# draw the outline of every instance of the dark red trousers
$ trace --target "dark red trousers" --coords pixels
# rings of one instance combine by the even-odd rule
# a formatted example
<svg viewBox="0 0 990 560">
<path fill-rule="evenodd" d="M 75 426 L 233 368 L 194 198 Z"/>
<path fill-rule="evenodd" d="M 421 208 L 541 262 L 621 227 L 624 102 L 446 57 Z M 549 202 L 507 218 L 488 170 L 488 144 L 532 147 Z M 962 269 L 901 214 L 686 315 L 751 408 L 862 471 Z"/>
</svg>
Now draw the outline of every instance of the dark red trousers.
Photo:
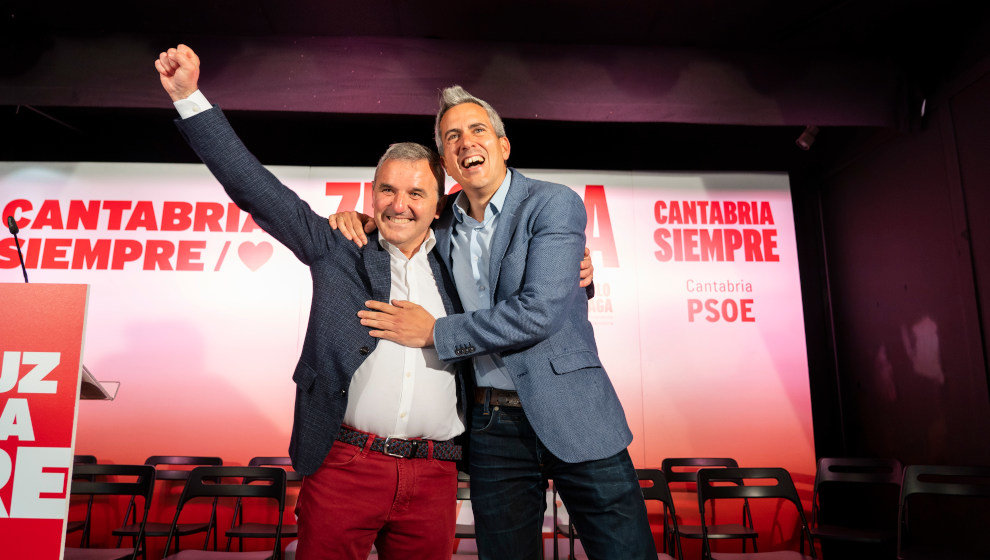
<svg viewBox="0 0 990 560">
<path fill-rule="evenodd" d="M 336 441 L 318 472 L 304 478 L 296 506 L 299 529 L 296 560 L 366 560 L 373 542 L 382 560 L 430 560 L 449 559 L 452 553 L 456 513 L 457 468 L 454 462 L 432 459 L 432 446 L 429 458 L 415 459 L 396 458 L 368 450 L 371 438 L 365 449 Z"/>
</svg>

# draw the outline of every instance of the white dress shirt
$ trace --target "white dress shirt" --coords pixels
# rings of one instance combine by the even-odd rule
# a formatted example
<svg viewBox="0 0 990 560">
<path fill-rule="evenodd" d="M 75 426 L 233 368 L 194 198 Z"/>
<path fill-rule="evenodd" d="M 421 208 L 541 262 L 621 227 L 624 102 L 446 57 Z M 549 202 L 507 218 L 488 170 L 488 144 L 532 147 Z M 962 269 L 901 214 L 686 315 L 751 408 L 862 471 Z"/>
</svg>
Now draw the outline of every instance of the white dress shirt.
<svg viewBox="0 0 990 560">
<path fill-rule="evenodd" d="M 464 432 L 464 425 L 457 412 L 456 401 L 456 387 L 453 364 L 441 362 L 434 347 L 410 348 L 382 339 L 354 374 L 350 383 L 348 404 L 343 422 L 357 429 L 385 436 L 424 438 L 442 441 Z M 391 273 L 390 299 L 408 300 L 420 305 L 436 318 L 445 317 L 446 313 L 427 255 L 436 243 L 433 231 L 429 229 L 429 236 L 411 258 L 407 258 L 400 250 L 380 237 L 379 242 L 390 253 Z"/>
<path fill-rule="evenodd" d="M 465 312 L 491 308 L 495 301 L 489 275 L 491 255 L 491 245 L 511 181 L 511 171 L 507 170 L 505 178 L 486 206 L 483 220 L 479 222 L 469 215 L 468 210 L 470 204 L 463 191 L 458 194 L 454 204 L 454 226 L 451 237 L 452 275 Z M 498 352 L 475 357 L 472 361 L 478 387 L 491 387 L 508 390 L 515 390 L 515 385 Z"/>
</svg>

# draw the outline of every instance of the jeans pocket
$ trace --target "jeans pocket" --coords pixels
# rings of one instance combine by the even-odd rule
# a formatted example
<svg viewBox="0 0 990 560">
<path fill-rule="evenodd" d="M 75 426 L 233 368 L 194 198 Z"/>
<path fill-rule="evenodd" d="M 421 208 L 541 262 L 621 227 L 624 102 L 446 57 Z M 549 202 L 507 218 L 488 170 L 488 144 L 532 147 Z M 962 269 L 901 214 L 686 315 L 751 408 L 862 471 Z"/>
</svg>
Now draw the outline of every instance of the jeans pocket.
<svg viewBox="0 0 990 560">
<path fill-rule="evenodd" d="M 431 467 L 439 471 L 448 475 L 453 475 L 456 479 L 457 465 L 455 461 L 451 461 L 436 459 L 434 459 L 428 462 L 431 463 Z"/>
<path fill-rule="evenodd" d="M 498 414 L 497 422 L 504 425 L 514 426 L 526 420 L 524 413 L 521 408 L 515 408 L 508 410 L 501 408 L 495 412 Z"/>
<path fill-rule="evenodd" d="M 525 416 L 522 409 L 514 409 L 510 411 L 499 407 L 492 408 L 487 416 L 478 410 L 475 411 L 472 420 L 472 433 L 483 433 L 491 431 L 499 427 L 508 427 L 515 430 L 515 426 L 525 421 Z"/>
<path fill-rule="evenodd" d="M 337 468 L 346 466 L 353 462 L 361 453 L 362 449 L 356 446 L 337 441 L 335 441 L 323 463 L 323 467 Z"/>
<path fill-rule="evenodd" d="M 480 433 L 487 432 L 496 425 L 497 419 L 498 411 L 494 410 L 490 410 L 488 414 L 485 414 L 476 408 L 472 415 L 471 431 L 474 433 Z"/>
</svg>

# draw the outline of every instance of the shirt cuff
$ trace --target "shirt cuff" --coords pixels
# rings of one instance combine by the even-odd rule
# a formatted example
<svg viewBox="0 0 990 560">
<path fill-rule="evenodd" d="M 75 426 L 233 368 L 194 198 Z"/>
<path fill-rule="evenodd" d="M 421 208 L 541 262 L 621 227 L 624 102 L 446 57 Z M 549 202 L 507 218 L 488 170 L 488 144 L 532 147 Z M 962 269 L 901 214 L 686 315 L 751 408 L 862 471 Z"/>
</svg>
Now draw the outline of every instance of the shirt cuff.
<svg viewBox="0 0 990 560">
<path fill-rule="evenodd" d="M 186 119 L 200 113 L 213 107 L 199 89 L 198 89 L 186 98 L 181 100 L 175 101 L 174 105 L 179 114 L 182 119 Z"/>
</svg>

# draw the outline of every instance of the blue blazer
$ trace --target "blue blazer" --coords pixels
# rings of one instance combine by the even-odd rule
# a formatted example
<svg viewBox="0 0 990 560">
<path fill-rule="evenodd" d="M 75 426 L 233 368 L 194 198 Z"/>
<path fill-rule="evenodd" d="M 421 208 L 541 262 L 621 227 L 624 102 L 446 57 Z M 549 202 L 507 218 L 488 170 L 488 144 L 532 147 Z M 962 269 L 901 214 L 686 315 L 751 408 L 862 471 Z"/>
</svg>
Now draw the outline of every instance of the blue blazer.
<svg viewBox="0 0 990 560">
<path fill-rule="evenodd" d="M 555 456 L 569 463 L 606 458 L 626 448 L 633 439 L 622 406 L 599 359 L 593 330 L 588 318 L 587 294 L 575 281 L 585 245 L 586 209 L 580 197 L 566 186 L 529 179 L 512 168 L 512 179 L 492 242 L 490 258 L 491 308 L 438 319 L 434 329 L 435 344 L 441 360 L 454 361 L 494 352 L 500 353 L 517 389 L 527 418 L 542 442 Z M 450 238 L 455 220 L 449 204 L 434 226 L 438 250 L 446 267 L 451 270 Z"/>
<path fill-rule="evenodd" d="M 389 253 L 377 242 L 376 233 L 362 249 L 330 227 L 326 217 L 317 214 L 291 190 L 282 184 L 244 147 L 217 106 L 212 109 L 176 122 L 181 133 L 238 206 L 249 213 L 259 226 L 288 248 L 310 268 L 313 286 L 310 315 L 301 355 L 292 377 L 296 385 L 295 412 L 289 451 L 295 470 L 305 475 L 314 473 L 321 465 L 337 436 L 346 407 L 351 376 L 376 346 L 378 340 L 368 334 L 369 329 L 361 325 L 357 313 L 369 298 L 388 303 L 391 289 Z M 428 257 L 446 312 L 452 314 L 460 311 L 460 304 L 449 275 L 433 250 Z M 468 402 L 464 383 L 459 381 L 459 399 L 463 406 Z"/>
</svg>

